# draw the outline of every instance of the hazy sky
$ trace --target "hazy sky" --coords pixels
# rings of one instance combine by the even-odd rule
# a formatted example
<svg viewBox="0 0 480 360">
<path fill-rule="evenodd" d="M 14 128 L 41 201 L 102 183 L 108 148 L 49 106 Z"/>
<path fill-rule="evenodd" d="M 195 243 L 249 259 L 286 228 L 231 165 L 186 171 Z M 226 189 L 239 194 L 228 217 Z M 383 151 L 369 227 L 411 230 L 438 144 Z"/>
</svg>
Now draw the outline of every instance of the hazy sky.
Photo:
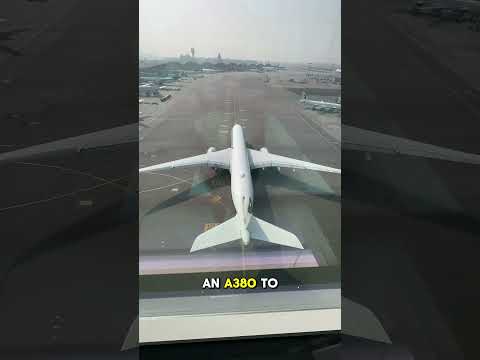
<svg viewBox="0 0 480 360">
<path fill-rule="evenodd" d="M 161 57 L 177 56 L 181 53 L 187 53 L 191 47 L 195 48 L 197 57 L 216 57 L 219 51 L 223 58 L 229 58 L 277 61 L 302 62 L 333 62 L 340 63 L 341 53 L 341 0 L 139 0 L 140 54 L 154 55 Z"/>
</svg>

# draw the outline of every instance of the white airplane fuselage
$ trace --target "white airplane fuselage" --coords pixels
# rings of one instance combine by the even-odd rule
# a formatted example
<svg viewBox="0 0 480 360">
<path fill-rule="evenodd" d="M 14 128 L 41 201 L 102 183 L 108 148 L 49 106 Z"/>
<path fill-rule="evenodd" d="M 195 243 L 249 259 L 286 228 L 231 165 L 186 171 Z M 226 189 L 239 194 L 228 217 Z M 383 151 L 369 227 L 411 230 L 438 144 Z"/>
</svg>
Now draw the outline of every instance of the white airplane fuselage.
<svg viewBox="0 0 480 360">
<path fill-rule="evenodd" d="M 250 235 L 247 229 L 251 216 L 254 195 L 251 175 L 250 162 L 248 156 L 247 149 L 243 133 L 242 127 L 237 124 L 232 128 L 231 139 L 231 145 L 232 149 L 231 154 L 230 170 L 231 178 L 231 193 L 234 206 L 236 210 L 242 242 L 246 247 L 250 241 Z"/>
<path fill-rule="evenodd" d="M 335 110 L 339 110 L 341 109 L 341 105 L 340 104 L 327 102 L 321 101 L 317 101 L 305 99 L 302 99 L 301 102 L 308 106 L 312 107 L 314 109 L 324 109 Z"/>
</svg>

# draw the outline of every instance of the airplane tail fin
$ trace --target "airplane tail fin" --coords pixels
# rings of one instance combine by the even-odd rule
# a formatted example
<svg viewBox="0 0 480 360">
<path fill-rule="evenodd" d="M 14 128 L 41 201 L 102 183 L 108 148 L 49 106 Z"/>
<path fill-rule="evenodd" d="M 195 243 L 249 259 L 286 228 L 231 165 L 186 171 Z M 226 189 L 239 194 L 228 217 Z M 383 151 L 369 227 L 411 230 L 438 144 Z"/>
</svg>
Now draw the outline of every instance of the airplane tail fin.
<svg viewBox="0 0 480 360">
<path fill-rule="evenodd" d="M 218 245 L 230 242 L 241 238 L 239 227 L 237 223 L 237 219 L 238 218 L 234 217 L 212 228 L 201 234 L 196 237 L 192 246 L 190 252 L 194 252 L 200 250 Z"/>
<path fill-rule="evenodd" d="M 253 239 L 264 241 L 285 246 L 303 249 L 303 247 L 296 235 L 256 217 L 252 216 L 249 224 L 248 229 L 250 233 L 250 237 Z"/>
</svg>

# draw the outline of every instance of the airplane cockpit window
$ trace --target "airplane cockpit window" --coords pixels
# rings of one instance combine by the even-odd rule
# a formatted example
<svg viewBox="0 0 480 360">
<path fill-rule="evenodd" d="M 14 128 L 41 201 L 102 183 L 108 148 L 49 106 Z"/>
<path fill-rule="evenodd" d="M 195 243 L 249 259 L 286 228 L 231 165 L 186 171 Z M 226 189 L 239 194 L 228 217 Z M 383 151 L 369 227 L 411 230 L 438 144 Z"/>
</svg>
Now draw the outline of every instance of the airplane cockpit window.
<svg viewBox="0 0 480 360">
<path fill-rule="evenodd" d="M 139 124 L 140 139 L 139 212 L 140 342 L 166 341 L 199 337 L 223 337 L 208 320 L 211 332 L 200 327 L 189 333 L 152 331 L 156 318 L 175 327 L 181 323 L 192 329 L 202 316 L 216 315 L 217 322 L 247 313 L 255 314 L 255 320 L 241 328 L 233 325 L 229 336 L 257 334 L 266 313 L 292 314 L 301 310 L 311 321 L 313 331 L 318 324 L 327 331 L 340 330 L 340 214 L 341 192 L 340 112 L 314 105 L 324 101 L 334 103 L 341 91 L 340 36 L 340 2 L 336 0 L 305 1 L 300 8 L 295 0 L 287 1 L 273 17 L 267 2 L 234 2 L 181 0 L 168 3 L 146 0 L 140 2 L 140 29 L 139 110 L 142 114 Z M 288 321 L 268 328 L 267 333 L 291 332 Z M 243 137 L 246 146 L 233 147 L 233 129 Z M 300 29 L 306 36 L 303 42 L 294 36 Z M 292 11 L 299 15 L 292 20 Z M 181 19 L 170 14 L 182 14 Z M 248 215 L 243 210 L 248 205 Z"/>
</svg>

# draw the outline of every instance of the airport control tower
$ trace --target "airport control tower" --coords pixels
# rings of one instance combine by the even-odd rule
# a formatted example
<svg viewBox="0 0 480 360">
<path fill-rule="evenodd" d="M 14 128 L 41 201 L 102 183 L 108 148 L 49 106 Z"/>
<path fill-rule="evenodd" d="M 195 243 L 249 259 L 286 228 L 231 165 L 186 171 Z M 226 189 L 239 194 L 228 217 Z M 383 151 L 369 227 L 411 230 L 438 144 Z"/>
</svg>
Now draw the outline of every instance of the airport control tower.
<svg viewBox="0 0 480 360">
<path fill-rule="evenodd" d="M 195 56 L 195 50 L 192 46 L 191 50 L 190 48 L 191 56 L 193 59 Z"/>
</svg>

